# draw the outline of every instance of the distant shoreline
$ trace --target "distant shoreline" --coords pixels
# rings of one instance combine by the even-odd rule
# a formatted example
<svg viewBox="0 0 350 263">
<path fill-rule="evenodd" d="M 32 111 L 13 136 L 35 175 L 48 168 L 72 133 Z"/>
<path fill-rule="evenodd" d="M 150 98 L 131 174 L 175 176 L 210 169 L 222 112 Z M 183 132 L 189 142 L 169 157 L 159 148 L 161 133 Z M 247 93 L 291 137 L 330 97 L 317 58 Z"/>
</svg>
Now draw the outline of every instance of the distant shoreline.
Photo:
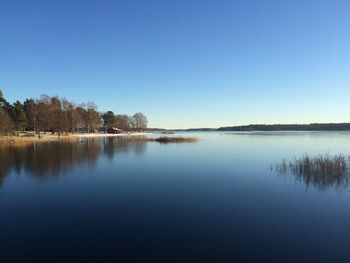
<svg viewBox="0 0 350 263">
<path fill-rule="evenodd" d="M 315 123 L 311 124 L 274 124 L 270 125 L 260 124 L 256 124 L 241 126 L 232 126 L 216 128 L 201 128 L 179 129 L 154 129 L 150 128 L 146 129 L 146 132 L 135 132 L 114 134 L 104 133 L 71 133 L 67 135 L 62 135 L 58 139 L 58 135 L 49 133 L 44 134 L 40 134 L 41 138 L 38 138 L 38 135 L 31 133 L 24 133 L 19 136 L 9 135 L 11 136 L 0 136 L 0 146 L 12 145 L 16 145 L 45 142 L 58 141 L 78 140 L 81 138 L 115 137 L 125 137 L 145 135 L 156 132 L 166 134 L 171 131 L 176 132 L 201 132 L 199 131 L 208 132 L 225 132 L 229 131 L 242 132 L 279 132 L 283 131 L 298 132 L 319 131 L 319 132 L 342 131 L 350 131 L 350 123 Z"/>
<path fill-rule="evenodd" d="M 191 132 L 200 131 L 237 131 L 241 132 L 258 131 L 313 131 L 350 131 L 350 123 L 314 123 L 310 124 L 254 124 L 239 126 L 231 126 L 216 128 L 201 128 L 179 129 L 168 129 L 174 131 L 187 131 Z"/>
</svg>

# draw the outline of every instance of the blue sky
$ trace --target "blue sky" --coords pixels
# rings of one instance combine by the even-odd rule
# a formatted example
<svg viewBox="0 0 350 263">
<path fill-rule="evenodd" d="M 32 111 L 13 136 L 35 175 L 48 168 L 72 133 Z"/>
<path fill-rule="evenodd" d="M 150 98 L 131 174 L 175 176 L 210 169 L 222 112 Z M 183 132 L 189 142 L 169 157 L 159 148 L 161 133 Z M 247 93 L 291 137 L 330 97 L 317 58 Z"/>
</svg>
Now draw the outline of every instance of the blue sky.
<svg viewBox="0 0 350 263">
<path fill-rule="evenodd" d="M 91 1 L 31 1 L 1 0 L 0 5 L 0 88 L 10 102 L 44 94 L 66 97 L 78 103 L 94 100 L 101 111 L 112 110 L 117 113 L 143 112 L 148 116 L 150 126 L 170 128 L 213 127 L 258 123 L 350 122 L 350 2 L 346 0 L 252 1 L 159 0 Z"/>
</svg>

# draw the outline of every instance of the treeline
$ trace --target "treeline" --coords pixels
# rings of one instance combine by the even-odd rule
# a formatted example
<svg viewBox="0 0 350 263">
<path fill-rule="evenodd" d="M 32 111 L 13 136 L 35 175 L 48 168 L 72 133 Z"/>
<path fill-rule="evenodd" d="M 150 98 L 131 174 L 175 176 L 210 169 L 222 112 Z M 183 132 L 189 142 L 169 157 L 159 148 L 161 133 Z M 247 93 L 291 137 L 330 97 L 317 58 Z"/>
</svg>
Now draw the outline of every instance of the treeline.
<svg viewBox="0 0 350 263">
<path fill-rule="evenodd" d="M 350 131 L 350 123 L 314 123 L 312 124 L 283 124 L 263 125 L 256 124 L 258 125 L 235 126 L 227 127 L 223 127 L 216 129 L 219 131 Z"/>
<path fill-rule="evenodd" d="M 103 113 L 98 112 L 96 104 L 92 102 L 84 103 L 78 105 L 64 98 L 60 98 L 57 96 L 51 97 L 47 95 L 42 95 L 37 99 L 26 99 L 22 104 L 19 100 L 12 104 L 6 101 L 0 89 L 0 134 L 10 134 L 16 131 L 22 132 L 25 131 L 33 131 L 40 135 L 41 132 L 50 132 L 59 134 L 66 133 L 80 133 L 101 132 L 105 131 L 109 128 L 117 128 L 128 131 L 133 130 L 141 130 L 147 128 L 148 121 L 145 115 L 141 113 L 137 113 L 132 116 L 124 115 L 117 115 L 110 111 Z"/>
</svg>

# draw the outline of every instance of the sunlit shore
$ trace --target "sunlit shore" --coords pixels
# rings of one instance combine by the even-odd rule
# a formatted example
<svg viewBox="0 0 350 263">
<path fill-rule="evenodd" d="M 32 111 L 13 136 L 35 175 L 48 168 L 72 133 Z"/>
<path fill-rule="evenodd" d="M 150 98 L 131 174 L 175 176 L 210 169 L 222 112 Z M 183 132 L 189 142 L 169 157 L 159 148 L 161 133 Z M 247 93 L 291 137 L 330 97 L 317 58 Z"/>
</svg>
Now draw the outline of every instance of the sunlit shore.
<svg viewBox="0 0 350 263">
<path fill-rule="evenodd" d="M 117 134 L 99 133 L 93 133 L 75 134 L 68 135 L 71 137 L 76 137 L 80 138 L 85 137 L 120 137 L 133 136 L 137 136 L 146 135 L 150 133 L 144 133 L 140 132 L 138 133 L 121 133 Z"/>
<path fill-rule="evenodd" d="M 83 133 L 77 134 L 79 133 L 70 134 L 66 135 L 66 134 L 58 136 L 57 134 L 45 133 L 47 134 L 41 133 L 40 136 L 32 134 L 31 136 L 23 134 L 16 136 L 0 136 L 0 145 L 19 145 L 33 143 L 46 142 L 57 141 L 78 140 L 81 138 L 107 137 L 122 137 L 137 136 L 146 135 L 146 133 L 137 132 L 139 133 L 122 133 L 118 134 L 98 133 Z"/>
</svg>

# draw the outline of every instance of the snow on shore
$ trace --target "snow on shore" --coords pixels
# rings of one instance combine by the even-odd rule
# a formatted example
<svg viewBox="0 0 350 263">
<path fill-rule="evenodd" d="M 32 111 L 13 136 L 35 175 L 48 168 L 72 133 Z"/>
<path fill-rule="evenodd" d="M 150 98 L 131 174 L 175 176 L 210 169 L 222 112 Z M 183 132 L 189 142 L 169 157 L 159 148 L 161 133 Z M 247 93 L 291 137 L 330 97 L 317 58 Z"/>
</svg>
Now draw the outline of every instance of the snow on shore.
<svg viewBox="0 0 350 263">
<path fill-rule="evenodd" d="M 140 136 L 150 134 L 148 133 L 125 133 L 115 134 L 111 134 L 105 133 L 107 134 L 101 133 L 86 133 L 82 134 L 71 134 L 68 136 L 75 137 L 80 137 L 78 138 L 87 137 L 121 137 L 136 136 Z"/>
</svg>

